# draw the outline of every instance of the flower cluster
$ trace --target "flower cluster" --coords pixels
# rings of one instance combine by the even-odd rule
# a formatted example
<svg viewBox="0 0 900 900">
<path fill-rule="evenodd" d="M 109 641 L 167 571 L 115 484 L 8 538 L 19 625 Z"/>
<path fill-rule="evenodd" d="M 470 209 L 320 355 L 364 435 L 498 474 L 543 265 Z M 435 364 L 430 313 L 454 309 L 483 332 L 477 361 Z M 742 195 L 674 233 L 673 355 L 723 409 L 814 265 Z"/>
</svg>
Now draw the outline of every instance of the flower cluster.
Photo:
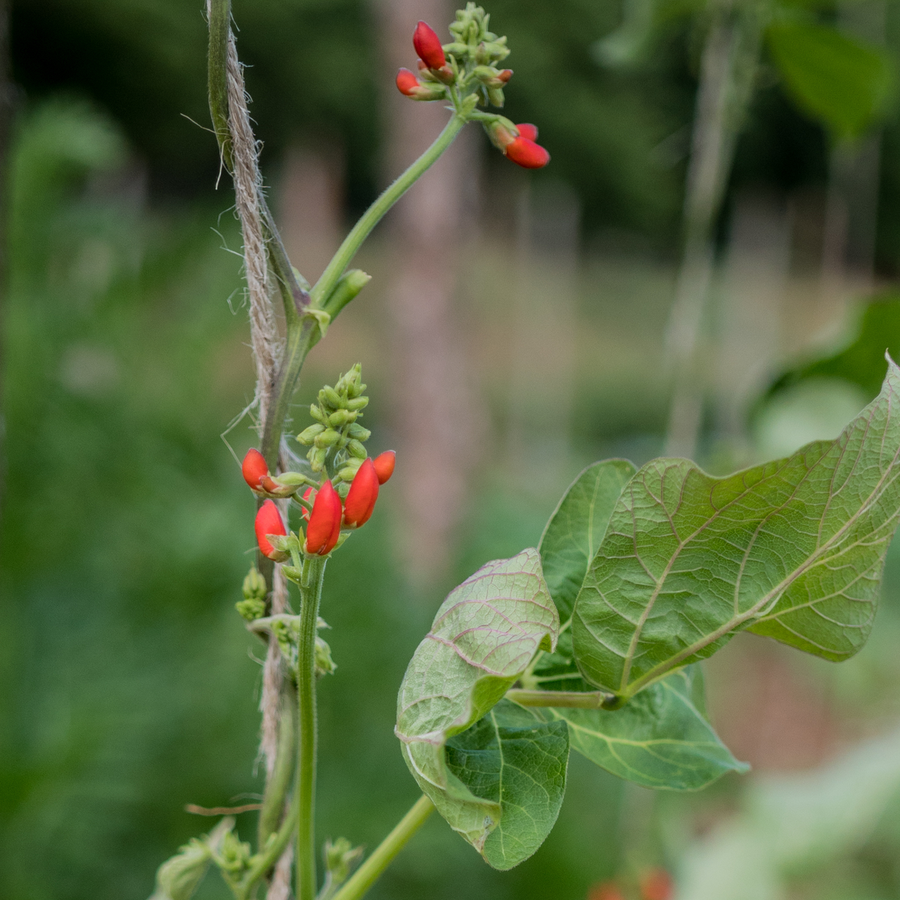
<svg viewBox="0 0 900 900">
<path fill-rule="evenodd" d="M 380 488 L 392 475 L 395 463 L 395 451 L 385 451 L 373 459 L 369 458 L 364 444 L 371 434 L 356 421 L 368 403 L 358 364 L 339 379 L 334 387 L 326 386 L 319 393 L 317 402 L 309 410 L 316 422 L 297 436 L 297 440 L 310 448 L 307 455 L 310 469 L 317 478 L 297 472 L 287 472 L 273 478 L 262 454 L 256 449 L 248 450 L 242 464 L 242 476 L 257 495 L 266 498 L 257 511 L 255 529 L 260 552 L 269 559 L 282 562 L 289 558 L 287 538 L 291 537 L 273 497 L 293 497 L 301 507 L 306 526 L 305 533 L 300 535 L 300 545 L 307 554 L 326 556 L 336 547 L 343 531 L 353 530 L 365 524 L 372 515 Z M 296 495 L 305 486 L 301 499 Z"/>
<path fill-rule="evenodd" d="M 493 143 L 512 161 L 526 168 L 541 168 L 550 161 L 549 152 L 536 143 L 537 129 L 534 125 L 516 125 L 504 117 L 478 111 L 475 106 L 488 104 L 502 108 L 504 104 L 504 89 L 513 74 L 512 70 L 497 67 L 510 53 L 505 38 L 488 31 L 489 17 L 481 7 L 469 2 L 465 9 L 457 12 L 455 22 L 449 26 L 454 40 L 443 46 L 435 31 L 423 21 L 418 22 L 413 37 L 413 44 L 418 57 L 418 75 L 405 68 L 399 70 L 396 81 L 399 91 L 411 99 L 424 101 L 449 100 L 466 119 L 481 121 Z"/>
</svg>

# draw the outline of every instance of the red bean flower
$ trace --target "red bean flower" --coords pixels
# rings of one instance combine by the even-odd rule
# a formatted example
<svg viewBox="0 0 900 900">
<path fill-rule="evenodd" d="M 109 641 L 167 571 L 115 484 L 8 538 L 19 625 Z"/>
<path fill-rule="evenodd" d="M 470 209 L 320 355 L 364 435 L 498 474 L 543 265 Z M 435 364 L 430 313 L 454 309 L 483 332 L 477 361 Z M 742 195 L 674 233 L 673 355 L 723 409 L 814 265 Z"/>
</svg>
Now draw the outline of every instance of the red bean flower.
<svg viewBox="0 0 900 900">
<path fill-rule="evenodd" d="M 246 454 L 242 463 L 242 475 L 249 486 L 254 490 L 259 490 L 263 478 L 268 477 L 269 473 L 267 464 L 262 454 L 253 447 Z"/>
<path fill-rule="evenodd" d="M 438 86 L 429 86 L 422 83 L 413 72 L 405 68 L 400 68 L 396 78 L 396 84 L 399 91 L 411 99 L 428 101 L 442 98 L 446 96 L 445 88 Z"/>
<path fill-rule="evenodd" d="M 423 21 L 419 21 L 415 30 L 413 38 L 413 43 L 417 54 L 430 69 L 439 69 L 445 65 L 446 59 L 440 40 L 436 32 Z"/>
<path fill-rule="evenodd" d="M 385 484 L 390 478 L 394 472 L 396 454 L 394 450 L 385 451 L 374 458 L 373 463 L 376 474 L 380 485 Z"/>
<path fill-rule="evenodd" d="M 344 506 L 344 515 L 343 520 L 346 527 L 355 528 L 364 525 L 372 515 L 379 491 L 379 479 L 372 458 L 367 458 L 362 464 L 353 479 Z"/>
<path fill-rule="evenodd" d="M 259 548 L 262 554 L 268 558 L 280 562 L 286 560 L 290 555 L 274 548 L 268 539 L 268 535 L 276 535 L 285 536 L 287 532 L 277 505 L 269 498 L 262 504 L 257 512 L 255 522 L 255 530 Z"/>
<path fill-rule="evenodd" d="M 340 497 L 334 489 L 330 480 L 326 480 L 316 494 L 307 529 L 306 544 L 307 553 L 323 556 L 331 552 L 339 539 L 342 519 L 342 509 Z"/>
<path fill-rule="evenodd" d="M 527 122 L 516 126 L 520 136 L 514 138 L 504 149 L 505 156 L 524 168 L 532 169 L 541 168 L 547 165 L 550 160 L 550 154 L 545 148 L 536 143 L 537 127 Z"/>
</svg>

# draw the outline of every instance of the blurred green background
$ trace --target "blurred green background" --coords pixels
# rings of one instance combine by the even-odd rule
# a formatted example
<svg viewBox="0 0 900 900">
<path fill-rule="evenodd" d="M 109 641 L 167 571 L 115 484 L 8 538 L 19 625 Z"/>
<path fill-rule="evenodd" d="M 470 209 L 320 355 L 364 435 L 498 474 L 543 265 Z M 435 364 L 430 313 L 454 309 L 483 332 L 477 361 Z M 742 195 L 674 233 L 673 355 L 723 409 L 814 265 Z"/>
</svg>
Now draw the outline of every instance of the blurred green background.
<svg viewBox="0 0 900 900">
<path fill-rule="evenodd" d="M 207 122 L 203 4 L 166 0 L 21 0 L 9 8 L 12 117 L 3 194 L 7 247 L 2 326 L 0 569 L 0 897 L 10 900 L 145 899 L 160 861 L 213 823 L 183 809 L 240 803 L 260 789 L 257 743 L 261 645 L 248 635 L 233 608 L 253 556 L 252 503 L 236 462 L 255 437 L 244 409 L 254 395 L 237 227 Z M 405 353 L 404 331 L 388 311 L 393 273 L 404 265 L 406 245 L 389 220 L 362 253 L 359 264 L 376 278 L 310 359 L 300 392 L 307 397 L 359 359 L 373 398 L 366 421 L 375 451 L 395 446 L 399 467 L 371 525 L 352 538 L 328 572 L 323 611 L 338 672 L 321 683 L 321 835 L 374 846 L 416 797 L 392 733 L 396 691 L 408 660 L 447 590 L 486 561 L 536 544 L 560 494 L 585 463 L 620 454 L 641 463 L 663 451 L 669 394 L 663 347 L 681 249 L 681 213 L 708 6 L 701 1 L 495 0 L 488 10 L 513 49 L 507 115 L 538 124 L 554 162 L 539 174 L 518 172 L 475 134 L 458 188 L 468 203 L 457 243 L 464 266 L 450 306 L 468 384 L 443 426 L 467 445 L 456 489 L 410 502 L 404 466 L 442 472 L 454 463 L 406 448 L 393 356 Z M 900 897 L 900 745 L 900 551 L 893 548 L 874 637 L 858 658 L 838 667 L 742 636 L 707 666 L 713 718 L 727 744 L 755 769 L 696 796 L 657 795 L 623 784 L 572 755 L 568 796 L 557 828 L 535 857 L 508 874 L 494 873 L 439 820 L 429 822 L 370 895 L 380 898 L 588 898 L 614 877 L 626 890 L 651 865 L 671 870 L 685 897 L 886 899 Z M 715 300 L 700 349 L 706 381 L 698 459 L 718 473 L 836 432 L 877 390 L 885 347 L 900 354 L 900 112 L 893 87 L 853 143 L 796 101 L 764 47 L 715 228 Z M 271 196 L 303 270 L 312 278 L 339 230 L 370 202 L 392 165 L 393 68 L 384 7 L 359 0 L 258 0 L 233 7 Z M 796 2 L 789 13 L 868 41 L 893 73 L 900 49 L 900 5 L 893 1 Z M 764 840 L 774 821 L 810 839 L 783 858 Z M 416 561 L 414 515 L 442 522 L 435 549 Z M 227 896 L 214 873 L 198 894 L 204 900 Z M 828 224 L 836 211 L 845 228 L 836 248 Z M 850 823 L 826 833 L 811 826 L 823 821 Z M 404 32 L 401 65 L 415 61 Z M 410 4 L 408 33 L 421 14 Z"/>
</svg>

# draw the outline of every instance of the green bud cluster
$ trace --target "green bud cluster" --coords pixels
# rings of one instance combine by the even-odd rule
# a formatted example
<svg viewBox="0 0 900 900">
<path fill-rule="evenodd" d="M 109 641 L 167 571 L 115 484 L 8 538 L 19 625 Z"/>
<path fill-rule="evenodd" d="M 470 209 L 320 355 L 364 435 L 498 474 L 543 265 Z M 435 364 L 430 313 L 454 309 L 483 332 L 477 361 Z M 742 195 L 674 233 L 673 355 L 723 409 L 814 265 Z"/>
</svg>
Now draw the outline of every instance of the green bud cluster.
<svg viewBox="0 0 900 900">
<path fill-rule="evenodd" d="M 503 86 L 511 73 L 503 71 L 497 67 L 510 53 L 505 36 L 499 36 L 489 30 L 489 16 L 482 7 L 469 1 L 464 9 L 456 11 L 456 21 L 448 27 L 454 39 L 450 44 L 444 45 L 444 49 L 450 58 L 455 71 L 464 71 L 463 90 L 474 88 L 479 97 L 479 102 L 500 107 L 504 105 Z"/>
<path fill-rule="evenodd" d="M 324 851 L 325 861 L 327 872 L 327 883 L 331 888 L 336 888 L 345 882 L 362 857 L 364 851 L 362 847 L 353 847 L 350 841 L 342 837 L 333 842 L 326 840 Z"/>
<path fill-rule="evenodd" d="M 250 866 L 251 850 L 249 843 L 241 842 L 234 832 L 228 831 L 224 836 L 219 855 L 216 861 L 226 879 L 235 885 Z"/>
<path fill-rule="evenodd" d="M 249 622 L 262 617 L 266 614 L 266 603 L 267 589 L 266 582 L 254 565 L 250 570 L 243 583 L 242 590 L 244 599 L 236 604 L 236 609 L 241 616 Z"/>
<path fill-rule="evenodd" d="M 337 491 L 345 496 L 349 484 L 368 454 L 364 445 L 372 433 L 358 422 L 369 400 L 364 394 L 366 387 L 361 381 L 361 366 L 357 364 L 350 370 L 341 376 L 335 385 L 322 387 L 318 395 L 318 402 L 311 405 L 309 414 L 316 421 L 297 436 L 298 442 L 310 448 L 307 454 L 313 472 L 322 472 L 326 467 L 326 462 L 330 459 L 334 471 L 333 482 Z"/>
</svg>

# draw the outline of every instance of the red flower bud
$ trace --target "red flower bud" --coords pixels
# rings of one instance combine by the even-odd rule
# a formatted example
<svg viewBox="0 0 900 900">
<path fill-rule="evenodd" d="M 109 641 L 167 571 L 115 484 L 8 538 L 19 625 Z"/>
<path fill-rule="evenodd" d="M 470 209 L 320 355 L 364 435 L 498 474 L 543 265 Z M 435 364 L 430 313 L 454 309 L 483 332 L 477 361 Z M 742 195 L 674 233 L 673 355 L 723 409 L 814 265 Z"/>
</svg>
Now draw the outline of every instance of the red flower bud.
<svg viewBox="0 0 900 900">
<path fill-rule="evenodd" d="M 396 84 L 401 93 L 410 97 L 415 96 L 415 92 L 417 88 L 421 87 L 419 80 L 413 72 L 405 68 L 401 68 L 398 73 L 396 79 Z"/>
<path fill-rule="evenodd" d="M 344 524 L 348 527 L 359 527 L 365 524 L 372 514 L 379 493 L 379 479 L 372 458 L 367 458 L 360 467 L 353 479 L 345 502 L 344 515 Z"/>
<path fill-rule="evenodd" d="M 446 91 L 441 85 L 435 85 L 430 87 L 420 82 L 413 72 L 401 67 L 396 78 L 396 84 L 401 93 L 415 100 L 421 100 L 428 101 L 442 98 L 446 96 Z"/>
<path fill-rule="evenodd" d="M 394 450 L 390 450 L 382 453 L 375 457 L 373 463 L 378 479 L 379 484 L 384 484 L 390 479 L 394 471 L 396 454 Z"/>
<path fill-rule="evenodd" d="M 439 69 L 445 65 L 446 59 L 440 40 L 435 31 L 423 21 L 419 21 L 413 36 L 413 43 L 417 54 L 426 64 L 430 69 Z"/>
<path fill-rule="evenodd" d="M 251 448 L 246 454 L 242 463 L 242 475 L 249 486 L 254 490 L 259 490 L 263 478 L 267 478 L 269 474 L 268 467 L 263 456 L 258 450 Z"/>
<path fill-rule="evenodd" d="M 506 156 L 521 167 L 532 169 L 541 168 L 547 165 L 551 159 L 547 150 L 533 141 L 520 135 L 513 140 L 505 149 Z"/>
<path fill-rule="evenodd" d="M 273 500 L 269 499 L 262 504 L 257 512 L 255 522 L 255 531 L 260 551 L 268 558 L 277 561 L 282 561 L 288 558 L 289 554 L 276 550 L 268 540 L 267 535 L 278 535 L 285 536 L 287 532 L 279 510 Z"/>
<path fill-rule="evenodd" d="M 657 868 L 645 873 L 640 880 L 640 889 L 643 900 L 670 900 L 674 896 L 672 879 L 668 872 L 661 868 Z"/>
<path fill-rule="evenodd" d="M 509 69 L 505 69 L 500 71 L 498 78 L 503 84 L 508 83 L 511 78 L 513 74 L 513 70 Z"/>
<path fill-rule="evenodd" d="M 536 141 L 538 136 L 538 127 L 530 123 L 517 123 L 516 127 L 519 133 L 519 136 L 523 137 L 531 141 Z"/>
<path fill-rule="evenodd" d="M 337 542 L 340 535 L 342 512 L 341 501 L 330 480 L 326 480 L 316 494 L 307 529 L 306 549 L 308 553 L 324 556 L 331 552 Z"/>
</svg>

